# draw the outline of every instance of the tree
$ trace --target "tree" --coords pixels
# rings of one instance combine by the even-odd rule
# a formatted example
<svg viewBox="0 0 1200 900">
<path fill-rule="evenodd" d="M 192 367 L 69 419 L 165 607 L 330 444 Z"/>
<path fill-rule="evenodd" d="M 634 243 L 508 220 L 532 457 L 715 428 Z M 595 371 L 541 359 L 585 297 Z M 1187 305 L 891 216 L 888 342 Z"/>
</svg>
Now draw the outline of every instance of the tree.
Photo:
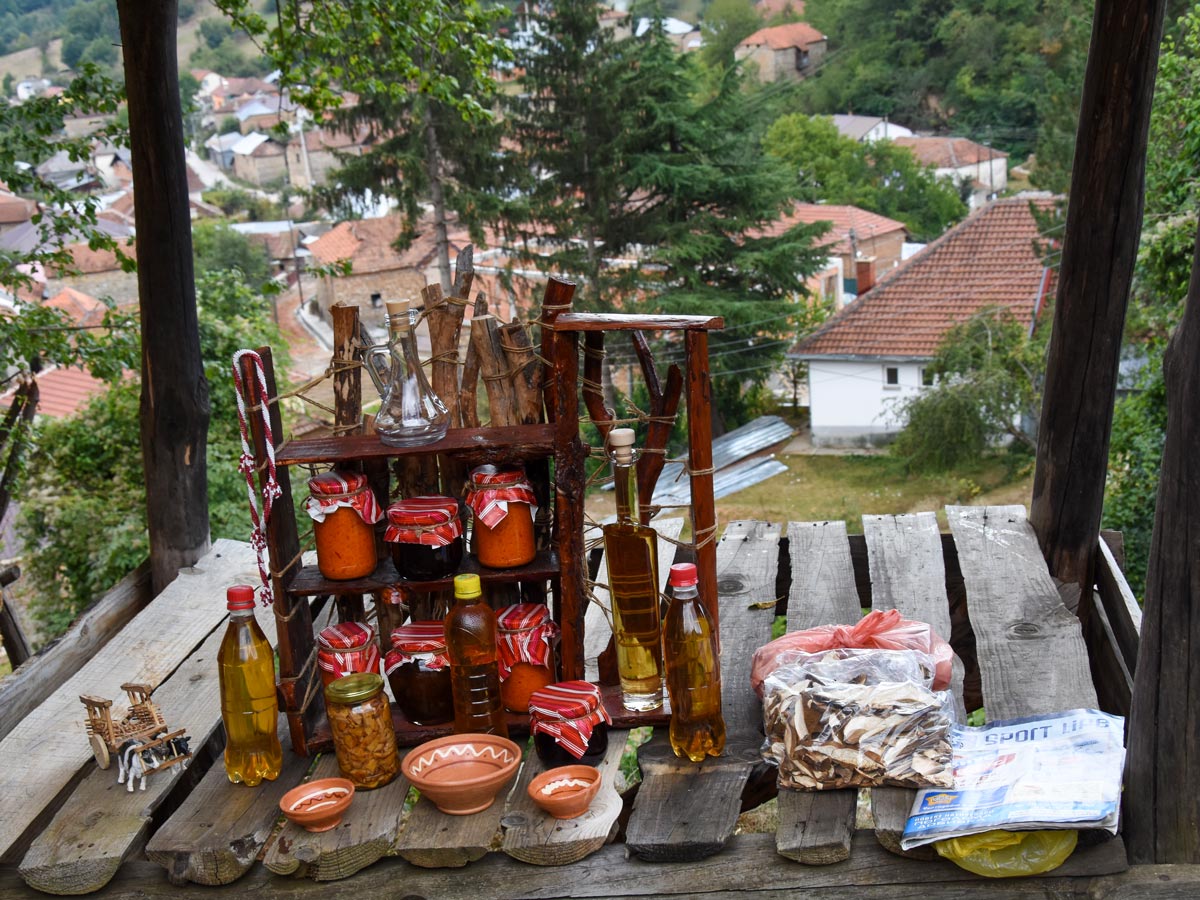
<svg viewBox="0 0 1200 900">
<path fill-rule="evenodd" d="M 933 167 L 921 165 L 909 150 L 887 141 L 861 143 L 841 135 L 828 117 L 793 113 L 779 118 L 771 125 L 764 140 L 765 152 L 785 163 L 794 174 L 796 196 L 809 202 L 824 202 L 853 205 L 903 222 L 914 240 L 928 241 L 943 233 L 950 225 L 966 216 L 967 210 L 956 187 L 951 182 L 935 177 Z"/>
<path fill-rule="evenodd" d="M 703 44 L 700 52 L 704 64 L 710 67 L 730 68 L 735 63 L 734 52 L 738 44 L 763 26 L 762 19 L 751 0 L 713 0 L 705 12 L 701 25 Z"/>
<path fill-rule="evenodd" d="M 1008 309 L 989 308 L 948 330 L 928 370 L 936 383 L 898 406 L 897 411 L 906 425 L 890 449 L 912 471 L 946 471 L 979 457 L 988 449 L 1007 439 L 1027 454 L 1035 448 L 1035 438 L 1025 425 L 1036 420 L 1039 405 L 1047 328 L 1038 330 L 1032 339 Z"/>
<path fill-rule="evenodd" d="M 213 222 L 198 222 L 193 225 L 192 234 L 194 264 L 197 272 L 225 271 L 238 273 L 242 281 L 255 291 L 261 291 L 271 278 L 270 263 L 262 244 L 255 244 L 225 223 Z"/>
</svg>

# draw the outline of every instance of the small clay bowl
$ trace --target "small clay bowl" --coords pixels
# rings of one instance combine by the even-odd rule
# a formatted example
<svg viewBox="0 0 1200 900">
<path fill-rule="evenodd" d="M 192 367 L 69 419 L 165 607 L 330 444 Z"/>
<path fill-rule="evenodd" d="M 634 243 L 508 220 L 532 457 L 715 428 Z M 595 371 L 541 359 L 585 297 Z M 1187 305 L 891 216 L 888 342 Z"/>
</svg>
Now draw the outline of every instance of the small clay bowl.
<svg viewBox="0 0 1200 900">
<path fill-rule="evenodd" d="M 479 812 L 491 806 L 497 793 L 514 775 L 521 761 L 521 748 L 515 743 L 500 736 L 483 734 L 455 734 L 432 740 L 415 748 L 404 759 L 401 770 L 407 779 L 442 812 L 453 815 L 465 815 Z"/>
<path fill-rule="evenodd" d="M 528 786 L 528 793 L 535 803 L 546 812 L 558 819 L 576 818 L 586 812 L 599 790 L 601 783 L 601 775 L 594 767 L 583 765 L 571 765 L 547 770 L 533 779 Z"/>
<path fill-rule="evenodd" d="M 339 824 L 355 793 L 354 784 L 346 778 L 330 777 L 302 784 L 284 794 L 280 801 L 280 809 L 289 820 L 311 832 L 321 832 L 331 830 Z"/>
</svg>

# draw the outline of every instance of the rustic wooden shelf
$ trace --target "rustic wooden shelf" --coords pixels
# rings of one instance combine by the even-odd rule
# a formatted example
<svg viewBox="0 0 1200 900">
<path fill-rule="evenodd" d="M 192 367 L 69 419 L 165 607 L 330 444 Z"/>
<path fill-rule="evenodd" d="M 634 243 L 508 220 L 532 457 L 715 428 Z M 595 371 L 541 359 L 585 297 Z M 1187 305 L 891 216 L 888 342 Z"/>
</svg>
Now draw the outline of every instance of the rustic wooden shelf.
<svg viewBox="0 0 1200 900">
<path fill-rule="evenodd" d="M 416 581 L 399 579 L 390 558 L 384 558 L 371 575 L 358 579 L 338 581 L 326 579 L 315 566 L 307 566 L 299 570 L 287 589 L 291 596 L 336 595 L 351 595 L 375 592 L 390 586 L 398 586 L 417 591 L 432 591 L 453 587 L 453 576 L 431 581 Z M 480 565 L 474 555 L 466 555 L 456 574 L 478 574 L 483 584 L 543 581 L 558 577 L 560 570 L 559 555 L 553 550 L 541 550 L 531 563 L 524 566 L 506 569 L 494 569 Z"/>
<path fill-rule="evenodd" d="M 411 448 L 394 447 L 383 443 L 376 434 L 352 435 L 289 440 L 276 450 L 276 464 L 280 466 L 320 463 L 334 463 L 352 459 L 369 459 L 405 456 L 438 454 L 463 458 L 475 462 L 499 462 L 547 457 L 554 454 L 554 425 L 535 424 L 485 428 L 459 428 L 450 430 L 442 441 Z"/>
<path fill-rule="evenodd" d="M 678 330 L 693 331 L 720 330 L 724 328 L 723 317 L 701 316 L 681 316 L 665 315 L 653 316 L 585 313 L 561 313 L 555 321 L 555 330 L 560 331 L 585 332 Z"/>
</svg>

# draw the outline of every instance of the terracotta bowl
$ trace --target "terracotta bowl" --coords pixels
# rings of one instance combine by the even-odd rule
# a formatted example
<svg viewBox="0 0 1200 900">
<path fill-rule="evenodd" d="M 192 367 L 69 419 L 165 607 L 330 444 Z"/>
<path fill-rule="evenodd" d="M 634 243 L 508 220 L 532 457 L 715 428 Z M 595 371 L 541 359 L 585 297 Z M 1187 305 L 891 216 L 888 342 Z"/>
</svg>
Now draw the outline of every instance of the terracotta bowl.
<svg viewBox="0 0 1200 900">
<path fill-rule="evenodd" d="M 528 793 L 535 803 L 546 812 L 558 819 L 576 818 L 586 812 L 599 790 L 602 781 L 600 773 L 594 768 L 584 765 L 572 765 L 551 769 L 538 775 L 528 786 Z"/>
<path fill-rule="evenodd" d="M 354 784 L 345 778 L 331 777 L 308 782 L 290 790 L 280 799 L 280 809 L 289 820 L 311 832 L 321 832 L 330 830 L 339 824 L 355 793 Z"/>
<path fill-rule="evenodd" d="M 476 734 L 455 734 L 429 741 L 409 752 L 402 764 L 402 772 L 414 786 L 444 813 L 455 815 L 472 814 L 489 808 L 499 791 L 514 775 L 521 761 L 521 750 L 516 743 L 496 735 Z"/>
</svg>

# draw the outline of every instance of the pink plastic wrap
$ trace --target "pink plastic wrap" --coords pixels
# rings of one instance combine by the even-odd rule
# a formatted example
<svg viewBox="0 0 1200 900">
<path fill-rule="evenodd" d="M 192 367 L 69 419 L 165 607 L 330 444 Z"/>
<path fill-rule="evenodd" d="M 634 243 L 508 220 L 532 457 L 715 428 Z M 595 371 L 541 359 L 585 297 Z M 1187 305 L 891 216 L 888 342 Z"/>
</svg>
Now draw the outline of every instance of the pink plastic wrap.
<svg viewBox="0 0 1200 900">
<path fill-rule="evenodd" d="M 932 689 L 943 690 L 949 687 L 954 651 L 928 624 L 903 618 L 897 609 L 885 611 L 873 611 L 853 625 L 828 625 L 786 634 L 756 650 L 752 662 L 751 682 L 760 700 L 763 695 L 762 685 L 767 676 L 778 667 L 795 660 L 795 653 L 816 653 L 839 648 L 863 649 L 914 650 L 928 655 L 933 671 Z"/>
</svg>

